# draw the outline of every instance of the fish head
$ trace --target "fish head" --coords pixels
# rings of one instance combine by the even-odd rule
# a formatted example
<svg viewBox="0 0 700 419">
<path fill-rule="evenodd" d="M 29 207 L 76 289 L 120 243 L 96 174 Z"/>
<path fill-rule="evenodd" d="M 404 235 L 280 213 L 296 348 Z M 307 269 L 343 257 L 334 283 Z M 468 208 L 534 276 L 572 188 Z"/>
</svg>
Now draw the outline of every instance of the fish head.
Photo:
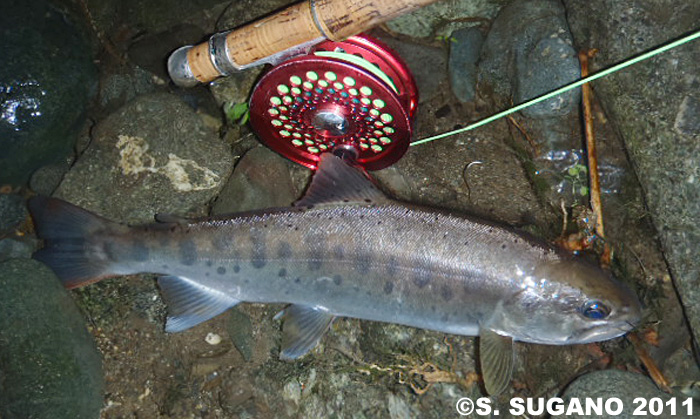
<svg viewBox="0 0 700 419">
<path fill-rule="evenodd" d="M 638 298 L 630 288 L 617 280 L 609 273 L 577 257 L 563 260 L 547 261 L 532 269 L 530 275 L 522 273 L 515 281 L 518 290 L 508 299 L 500 303 L 494 318 L 495 328 L 517 340 L 534 343 L 559 345 L 582 344 L 607 340 L 623 335 L 636 327 L 641 320 L 642 309 Z"/>
</svg>

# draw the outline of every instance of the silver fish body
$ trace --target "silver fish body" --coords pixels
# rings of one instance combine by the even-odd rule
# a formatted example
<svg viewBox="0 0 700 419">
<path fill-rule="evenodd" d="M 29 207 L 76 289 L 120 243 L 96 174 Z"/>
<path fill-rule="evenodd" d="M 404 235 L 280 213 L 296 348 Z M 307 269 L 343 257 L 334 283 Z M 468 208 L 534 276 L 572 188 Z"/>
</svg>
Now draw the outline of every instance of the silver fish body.
<svg viewBox="0 0 700 419">
<path fill-rule="evenodd" d="M 634 293 L 598 268 L 516 230 L 478 219 L 388 200 L 358 172 L 333 156 L 324 159 L 305 198 L 295 207 L 257 211 L 208 220 L 175 222 L 133 227 L 112 223 L 61 201 L 41 198 L 30 205 L 41 236 L 46 239 L 46 247 L 34 256 L 51 266 L 68 288 L 83 285 L 108 276 L 148 272 L 163 275 L 159 282 L 172 313 L 165 328 L 170 331 L 183 330 L 220 313 L 239 302 L 288 303 L 294 308 L 287 310 L 288 338 L 283 344 L 283 358 L 297 358 L 312 349 L 335 316 L 395 323 L 454 334 L 475 336 L 488 331 L 487 342 L 496 342 L 502 337 L 518 341 L 548 344 L 585 343 L 613 338 L 630 330 L 640 319 L 641 307 Z M 497 361 L 508 365 L 508 354 Z"/>
<path fill-rule="evenodd" d="M 267 303 L 288 303 L 323 308 L 333 315 L 396 323 L 462 335 L 478 335 L 479 323 L 497 322 L 509 305 L 523 301 L 528 293 L 545 301 L 533 300 L 532 312 L 523 309 L 523 315 L 535 314 L 543 307 L 535 305 L 572 297 L 565 288 L 575 285 L 535 275 L 549 265 L 563 264 L 574 270 L 584 263 L 526 236 L 496 225 L 419 207 L 390 203 L 381 205 L 345 205 L 329 207 L 297 208 L 255 212 L 230 218 L 172 225 L 165 230 L 162 226 L 133 228 L 119 235 L 95 236 L 90 246 L 117 275 L 149 272 L 186 278 L 240 301 Z M 516 322 L 508 319 L 497 327 L 517 340 L 538 343 L 568 343 L 569 331 L 553 337 L 551 328 L 561 324 L 562 312 L 556 312 L 557 323 L 546 325 L 547 337 L 538 331 L 519 333 L 521 328 L 506 330 Z M 604 276 L 608 290 L 623 301 L 626 290 Z M 595 268 L 584 266 L 597 275 Z"/>
</svg>

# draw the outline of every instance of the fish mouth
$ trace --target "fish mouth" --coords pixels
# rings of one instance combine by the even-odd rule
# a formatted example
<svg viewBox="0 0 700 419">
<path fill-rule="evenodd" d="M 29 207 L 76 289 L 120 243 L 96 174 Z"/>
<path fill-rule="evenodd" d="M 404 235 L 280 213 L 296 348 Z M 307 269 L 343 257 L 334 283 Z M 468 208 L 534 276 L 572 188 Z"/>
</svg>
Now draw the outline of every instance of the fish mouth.
<svg viewBox="0 0 700 419">
<path fill-rule="evenodd" d="M 595 326 L 592 327 L 571 335 L 568 339 L 569 343 L 584 344 L 603 341 L 619 337 L 627 333 L 636 328 L 637 325 L 628 321 L 623 321 L 612 325 L 608 323 Z"/>
</svg>

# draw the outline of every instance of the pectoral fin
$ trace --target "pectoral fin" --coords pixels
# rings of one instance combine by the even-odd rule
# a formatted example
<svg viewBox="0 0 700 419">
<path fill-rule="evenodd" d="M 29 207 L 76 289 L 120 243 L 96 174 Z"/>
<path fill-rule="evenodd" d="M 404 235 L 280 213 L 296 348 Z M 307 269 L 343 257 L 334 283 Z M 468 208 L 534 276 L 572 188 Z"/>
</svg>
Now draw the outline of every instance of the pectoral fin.
<svg viewBox="0 0 700 419">
<path fill-rule="evenodd" d="M 160 287 L 165 301 L 168 307 L 168 316 L 166 322 L 166 332 L 180 332 L 212 318 L 237 305 L 240 301 L 231 297 L 220 291 L 203 286 L 187 278 L 172 276 L 164 276 L 159 278 L 158 283 Z"/>
<path fill-rule="evenodd" d="M 314 348 L 328 329 L 335 317 L 323 309 L 298 305 L 291 305 L 274 317 L 284 321 L 282 331 L 283 332 L 280 359 L 287 360 L 291 360 L 296 359 L 304 355 Z"/>
<path fill-rule="evenodd" d="M 496 396 L 503 392 L 510 384 L 513 369 L 514 359 L 513 343 L 512 338 L 500 335 L 489 329 L 482 328 L 480 331 L 479 344 L 480 360 L 482 375 L 487 393 L 491 396 Z"/>
</svg>

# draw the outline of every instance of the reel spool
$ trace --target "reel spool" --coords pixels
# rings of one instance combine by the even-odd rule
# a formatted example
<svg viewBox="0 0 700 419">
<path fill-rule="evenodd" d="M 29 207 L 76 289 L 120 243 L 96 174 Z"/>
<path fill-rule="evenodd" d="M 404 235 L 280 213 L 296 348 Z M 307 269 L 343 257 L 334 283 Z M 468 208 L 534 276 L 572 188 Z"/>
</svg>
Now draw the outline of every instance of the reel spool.
<svg viewBox="0 0 700 419">
<path fill-rule="evenodd" d="M 342 41 L 325 41 L 313 47 L 309 54 L 290 59 L 273 68 L 263 76 L 254 89 L 250 102 L 250 123 L 262 142 L 272 149 L 292 160 L 315 170 L 323 152 L 332 152 L 349 157 L 357 164 L 368 170 L 378 170 L 389 166 L 401 158 L 408 148 L 412 132 L 412 120 L 417 107 L 418 95 L 414 79 L 405 63 L 387 45 L 365 35 L 357 35 Z"/>
</svg>

